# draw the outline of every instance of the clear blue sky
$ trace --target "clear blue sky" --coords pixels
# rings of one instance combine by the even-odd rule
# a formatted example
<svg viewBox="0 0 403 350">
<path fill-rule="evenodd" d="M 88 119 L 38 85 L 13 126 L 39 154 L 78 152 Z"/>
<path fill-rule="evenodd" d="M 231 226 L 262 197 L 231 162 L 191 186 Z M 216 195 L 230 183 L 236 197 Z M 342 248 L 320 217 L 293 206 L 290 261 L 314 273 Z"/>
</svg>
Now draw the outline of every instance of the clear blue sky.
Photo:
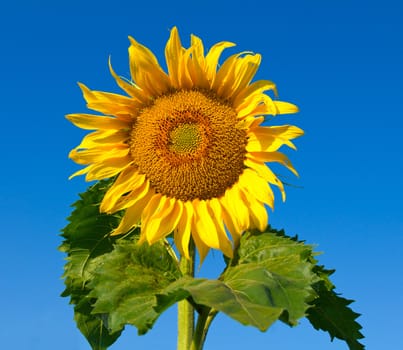
<svg viewBox="0 0 403 350">
<path fill-rule="evenodd" d="M 360 320 L 368 349 L 402 349 L 401 316 L 403 309 L 403 181 L 402 137 L 403 131 L 403 3 L 399 1 L 306 0 L 284 1 L 123 1 L 17 1 L 0 4 L 1 169 L 0 182 L 1 248 L 0 261 L 1 276 L 0 295 L 1 304 L 0 339 L 2 349 L 35 350 L 82 350 L 90 348 L 75 326 L 72 308 L 65 297 L 61 299 L 63 255 L 55 249 L 62 242 L 58 235 L 70 211 L 69 206 L 87 186 L 83 178 L 67 179 L 78 167 L 67 158 L 68 151 L 77 144 L 84 133 L 65 120 L 64 114 L 87 111 L 76 82 L 81 81 L 94 89 L 119 92 L 108 72 L 107 61 L 110 54 L 117 72 L 128 77 L 127 52 L 129 34 L 150 47 L 162 61 L 164 46 L 172 26 L 177 25 L 186 46 L 191 32 L 202 37 L 207 46 L 222 40 L 234 41 L 239 49 L 262 53 L 263 59 L 257 78 L 276 81 L 281 99 L 295 102 L 302 111 L 297 115 L 276 117 L 273 122 L 278 124 L 293 123 L 305 129 L 306 135 L 297 141 L 298 152 L 288 152 L 300 174 L 300 179 L 288 178 L 296 187 L 289 187 L 287 203 L 282 203 L 277 195 L 276 210 L 270 215 L 271 224 L 316 245 L 324 252 L 319 260 L 328 267 L 338 269 L 332 279 L 345 297 L 355 299 L 354 310 L 362 314 Z M 343 342 L 330 343 L 327 334 L 314 331 L 306 321 L 294 329 L 278 323 L 265 333 L 240 325 L 224 316 L 216 318 L 206 344 L 206 350 L 221 349 L 224 343 L 232 348 L 335 350 L 348 349 Z M 165 314 L 147 336 L 139 337 L 131 326 L 111 349 L 175 349 L 176 316 L 174 308 Z M 209 274 L 220 259 L 218 253 L 207 260 L 204 273 Z"/>
</svg>

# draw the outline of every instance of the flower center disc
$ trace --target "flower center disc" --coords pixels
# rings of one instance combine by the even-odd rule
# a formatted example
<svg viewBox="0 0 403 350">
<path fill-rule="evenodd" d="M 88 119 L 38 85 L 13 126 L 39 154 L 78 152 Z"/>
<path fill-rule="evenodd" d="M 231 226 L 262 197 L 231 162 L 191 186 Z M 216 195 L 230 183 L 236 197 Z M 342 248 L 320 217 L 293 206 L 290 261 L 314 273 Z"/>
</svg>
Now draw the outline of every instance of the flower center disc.
<svg viewBox="0 0 403 350">
<path fill-rule="evenodd" d="M 170 149 L 174 152 L 180 154 L 187 154 L 192 153 L 196 151 L 202 140 L 201 133 L 198 124 L 183 124 L 178 126 L 170 132 L 169 136 L 170 142 Z"/>
<path fill-rule="evenodd" d="M 184 201 L 197 199 L 204 200 L 222 196 L 226 190 L 236 183 L 244 168 L 247 141 L 246 132 L 238 127 L 237 114 L 233 108 L 213 94 L 197 90 L 181 90 L 176 92 L 158 97 L 153 104 L 143 109 L 138 116 L 131 132 L 130 152 L 135 164 L 141 173 L 144 173 L 156 192 Z"/>
</svg>

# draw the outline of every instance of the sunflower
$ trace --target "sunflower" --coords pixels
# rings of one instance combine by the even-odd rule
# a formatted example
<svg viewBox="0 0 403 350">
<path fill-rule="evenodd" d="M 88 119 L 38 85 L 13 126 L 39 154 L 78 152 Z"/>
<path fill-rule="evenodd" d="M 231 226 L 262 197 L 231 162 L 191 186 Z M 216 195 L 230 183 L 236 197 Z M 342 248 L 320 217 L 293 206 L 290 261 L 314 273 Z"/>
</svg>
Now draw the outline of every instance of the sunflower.
<svg viewBox="0 0 403 350">
<path fill-rule="evenodd" d="M 274 196 L 271 185 L 278 186 L 285 200 L 284 186 L 266 163 L 277 162 L 297 174 L 287 157 L 278 151 L 283 144 L 295 149 L 291 140 L 303 134 L 301 129 L 292 125 L 274 126 L 261 126 L 265 116 L 297 112 L 297 107 L 290 103 L 274 100 L 264 93 L 271 90 L 277 95 L 275 84 L 267 80 L 252 81 L 261 61 L 261 55 L 245 52 L 232 55 L 219 66 L 219 59 L 224 49 L 234 46 L 231 42 L 217 42 L 205 55 L 202 40 L 192 34 L 189 49 L 182 46 L 177 28 L 172 28 L 165 50 L 165 55 L 168 74 L 164 71 L 151 51 L 130 37 L 129 57 L 131 81 L 117 75 L 109 62 L 110 71 L 117 84 L 128 95 L 122 95 L 92 90 L 79 83 L 88 107 L 103 115 L 71 114 L 66 117 L 78 127 L 94 131 L 83 138 L 82 143 L 70 152 L 69 157 L 79 164 L 88 165 L 71 176 L 86 174 L 87 181 L 116 177 L 100 204 L 100 212 L 109 213 L 125 210 L 122 220 L 112 235 L 122 234 L 140 225 L 140 242 L 154 243 L 172 233 L 176 245 L 182 256 L 189 258 L 189 241 L 193 239 L 203 261 L 210 248 L 218 249 L 230 258 L 243 232 L 250 228 L 265 229 L 268 222 L 267 206 L 273 208 Z"/>
</svg>

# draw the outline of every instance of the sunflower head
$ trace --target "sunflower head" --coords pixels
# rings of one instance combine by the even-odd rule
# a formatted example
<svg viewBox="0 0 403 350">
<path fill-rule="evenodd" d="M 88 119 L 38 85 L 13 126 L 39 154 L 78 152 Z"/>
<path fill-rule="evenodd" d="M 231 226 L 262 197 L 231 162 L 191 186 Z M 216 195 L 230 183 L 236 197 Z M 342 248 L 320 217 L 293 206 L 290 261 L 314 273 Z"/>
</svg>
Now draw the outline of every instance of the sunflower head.
<svg viewBox="0 0 403 350">
<path fill-rule="evenodd" d="M 283 184 L 268 166 L 271 162 L 280 163 L 296 174 L 295 170 L 286 156 L 278 151 L 283 144 L 295 149 L 291 140 L 303 134 L 302 130 L 294 126 L 261 126 L 265 116 L 297 112 L 297 107 L 290 103 L 273 100 L 265 91 L 277 91 L 273 82 L 266 80 L 252 81 L 262 59 L 259 54 L 241 53 L 230 56 L 219 66 L 219 59 L 224 49 L 234 45 L 229 42 L 217 42 L 205 55 L 202 40 L 192 35 L 189 49 L 182 46 L 177 29 L 173 27 L 165 49 L 165 55 L 168 72 L 164 72 L 153 53 L 130 37 L 129 57 L 131 80 L 123 79 L 115 73 L 110 63 L 110 71 L 125 95 L 90 90 L 80 83 L 88 109 L 96 110 L 101 115 L 85 114 L 71 114 L 66 117 L 78 127 L 92 130 L 69 155 L 74 161 L 87 166 L 71 176 L 85 174 L 88 181 L 117 177 L 101 202 L 101 212 L 111 213 L 124 209 L 125 213 L 119 225 L 111 234 L 116 235 L 124 233 L 136 226 L 141 226 L 140 242 L 147 241 L 150 245 L 173 232 L 176 245 L 182 255 L 189 258 L 189 241 L 193 239 L 203 261 L 210 248 L 219 249 L 230 258 L 242 232 L 250 228 L 266 229 L 268 221 L 266 205 L 273 208 L 274 196 L 271 185 L 278 186 L 285 200 Z"/>
</svg>

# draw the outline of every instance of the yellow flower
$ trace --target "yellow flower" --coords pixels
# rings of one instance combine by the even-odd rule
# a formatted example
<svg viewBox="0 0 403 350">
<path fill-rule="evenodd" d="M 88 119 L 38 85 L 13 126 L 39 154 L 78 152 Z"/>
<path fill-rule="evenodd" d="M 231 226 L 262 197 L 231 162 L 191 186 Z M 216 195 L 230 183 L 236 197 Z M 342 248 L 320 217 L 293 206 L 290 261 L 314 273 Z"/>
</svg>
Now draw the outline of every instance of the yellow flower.
<svg viewBox="0 0 403 350">
<path fill-rule="evenodd" d="M 230 258 L 241 234 L 249 228 L 265 229 L 268 221 L 266 205 L 273 208 L 274 196 L 270 184 L 278 186 L 285 200 L 283 184 L 265 163 L 270 162 L 280 163 L 296 174 L 288 158 L 278 151 L 283 144 L 296 149 L 291 140 L 303 134 L 302 130 L 294 126 L 261 126 L 264 116 L 297 112 L 297 107 L 290 103 L 273 100 L 263 92 L 271 90 L 276 94 L 274 82 L 263 80 L 252 82 L 261 60 L 260 54 L 240 53 L 230 56 L 220 67 L 218 63 L 222 50 L 235 45 L 229 42 L 216 43 L 205 56 L 202 40 L 192 35 L 190 48 L 183 48 L 177 30 L 172 28 L 165 50 L 168 75 L 161 67 L 151 51 L 130 37 L 129 53 L 131 81 L 127 81 L 116 74 L 110 65 L 110 70 L 117 83 L 129 96 L 91 90 L 80 83 L 88 108 L 99 112 L 104 115 L 71 114 L 66 117 L 78 127 L 95 131 L 87 135 L 69 155 L 75 162 L 88 166 L 71 176 L 86 174 L 86 181 L 98 180 L 118 176 L 105 195 L 100 206 L 102 212 L 111 213 L 125 209 L 124 216 L 112 235 L 122 234 L 141 224 L 140 241 L 152 244 L 173 232 L 175 243 L 181 254 L 189 258 L 189 242 L 192 237 L 203 261 L 210 248 L 220 250 Z M 227 232 L 233 237 L 230 241 Z"/>
</svg>

